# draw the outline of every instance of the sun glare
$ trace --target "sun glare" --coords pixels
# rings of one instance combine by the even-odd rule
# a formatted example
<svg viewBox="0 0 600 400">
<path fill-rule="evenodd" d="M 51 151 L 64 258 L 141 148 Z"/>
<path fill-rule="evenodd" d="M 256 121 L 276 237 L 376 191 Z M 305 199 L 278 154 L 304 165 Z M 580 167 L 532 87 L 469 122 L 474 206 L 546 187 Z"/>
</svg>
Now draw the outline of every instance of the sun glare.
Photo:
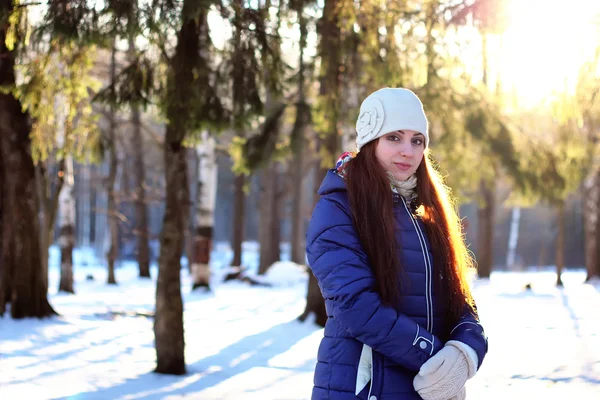
<svg viewBox="0 0 600 400">
<path fill-rule="evenodd" d="M 593 55 L 596 47 L 600 45 L 600 0 L 507 0 L 509 4 L 509 25 L 498 45 L 500 49 L 496 61 L 499 75 L 506 90 L 514 92 L 518 97 L 520 105 L 531 106 L 542 101 L 554 91 L 573 90 L 580 66 Z"/>
</svg>

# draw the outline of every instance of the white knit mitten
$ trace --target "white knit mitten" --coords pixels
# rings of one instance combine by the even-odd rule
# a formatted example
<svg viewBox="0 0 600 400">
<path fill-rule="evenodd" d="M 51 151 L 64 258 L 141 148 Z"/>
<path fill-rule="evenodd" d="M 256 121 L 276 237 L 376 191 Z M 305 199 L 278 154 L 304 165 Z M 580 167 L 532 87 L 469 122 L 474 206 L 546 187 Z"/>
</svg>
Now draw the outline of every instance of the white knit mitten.
<svg viewBox="0 0 600 400">
<path fill-rule="evenodd" d="M 464 385 L 463 387 L 456 396 L 455 396 L 448 400 L 466 400 L 466 388 Z"/>
<path fill-rule="evenodd" d="M 449 341 L 439 352 L 422 365 L 419 372 L 414 379 L 413 384 L 415 389 L 424 400 L 443 400 L 454 399 L 457 395 L 460 400 L 460 394 L 467 380 L 475 375 L 477 366 L 477 356 L 474 350 L 464 343 L 456 341 Z"/>
</svg>

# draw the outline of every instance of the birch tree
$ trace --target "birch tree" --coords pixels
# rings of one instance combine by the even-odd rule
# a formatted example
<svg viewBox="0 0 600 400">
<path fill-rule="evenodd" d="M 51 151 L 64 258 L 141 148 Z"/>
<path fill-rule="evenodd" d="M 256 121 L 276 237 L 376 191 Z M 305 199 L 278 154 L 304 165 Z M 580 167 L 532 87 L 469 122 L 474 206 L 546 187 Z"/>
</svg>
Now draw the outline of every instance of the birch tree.
<svg viewBox="0 0 600 400">
<path fill-rule="evenodd" d="M 74 180 L 73 161 L 72 156 L 67 155 L 65 161 L 65 181 L 59 196 L 59 236 L 58 241 L 60 249 L 60 278 L 58 290 L 60 292 L 74 293 L 73 260 L 73 250 L 75 246 L 75 219 L 76 211 L 74 191 Z"/>
<path fill-rule="evenodd" d="M 202 132 L 201 141 L 196 147 L 198 159 L 197 186 L 196 193 L 197 199 L 195 213 L 195 224 L 192 248 L 192 265 L 193 289 L 202 288 L 210 289 L 210 256 L 213 245 L 213 236 L 215 220 L 215 213 L 217 186 L 218 166 L 216 160 L 216 146 L 215 139 L 206 132 Z"/>
</svg>

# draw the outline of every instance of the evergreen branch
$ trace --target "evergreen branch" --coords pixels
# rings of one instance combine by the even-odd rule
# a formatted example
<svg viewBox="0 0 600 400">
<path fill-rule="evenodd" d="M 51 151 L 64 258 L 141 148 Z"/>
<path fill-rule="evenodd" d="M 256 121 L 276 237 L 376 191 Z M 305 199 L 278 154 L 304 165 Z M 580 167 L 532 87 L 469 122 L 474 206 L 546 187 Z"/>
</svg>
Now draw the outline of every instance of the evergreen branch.
<svg viewBox="0 0 600 400">
<path fill-rule="evenodd" d="M 50 3 L 48 2 L 31 2 L 33 3 L 28 3 L 18 4 L 13 6 L 14 9 L 24 8 L 32 6 L 46 5 Z"/>
</svg>

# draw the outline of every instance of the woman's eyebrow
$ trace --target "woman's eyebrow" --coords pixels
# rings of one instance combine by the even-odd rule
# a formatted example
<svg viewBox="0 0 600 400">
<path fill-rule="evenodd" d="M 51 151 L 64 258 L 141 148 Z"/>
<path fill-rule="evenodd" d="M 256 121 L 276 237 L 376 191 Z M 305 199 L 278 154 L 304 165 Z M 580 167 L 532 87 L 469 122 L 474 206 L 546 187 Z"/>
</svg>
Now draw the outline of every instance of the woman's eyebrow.
<svg viewBox="0 0 600 400">
<path fill-rule="evenodd" d="M 424 138 L 424 135 L 422 133 L 418 132 L 413 135 L 413 137 L 421 136 L 420 137 Z M 399 130 L 395 132 L 400 133 L 401 133 L 403 136 L 406 132 L 402 130 Z"/>
</svg>

